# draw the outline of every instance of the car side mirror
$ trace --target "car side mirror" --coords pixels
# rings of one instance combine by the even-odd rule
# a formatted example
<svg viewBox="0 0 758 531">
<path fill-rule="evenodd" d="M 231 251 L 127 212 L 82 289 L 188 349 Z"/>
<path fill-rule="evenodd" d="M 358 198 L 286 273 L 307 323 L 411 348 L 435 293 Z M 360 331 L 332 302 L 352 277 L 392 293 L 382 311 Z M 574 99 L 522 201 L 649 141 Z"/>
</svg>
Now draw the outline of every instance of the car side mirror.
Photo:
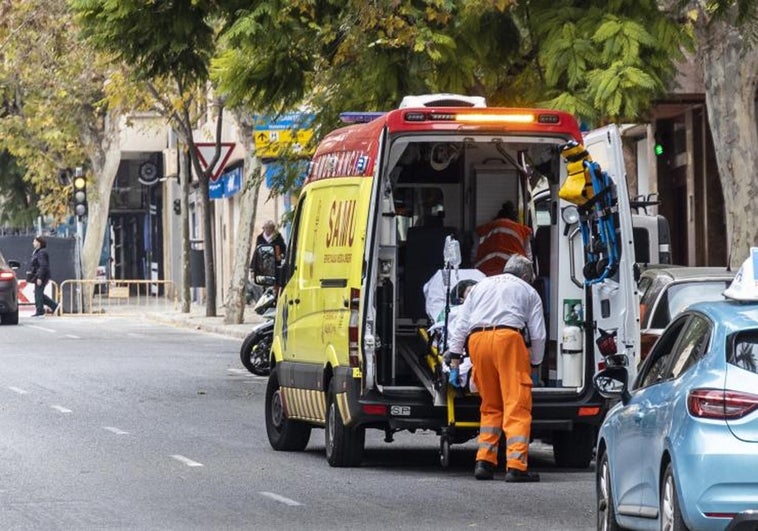
<svg viewBox="0 0 758 531">
<path fill-rule="evenodd" d="M 273 245 L 263 244 L 256 247 L 254 252 L 252 261 L 253 281 L 257 284 L 263 286 L 273 286 L 276 282 L 276 270 L 277 266 L 275 254 L 275 249 Z"/>
<path fill-rule="evenodd" d="M 13 260 L 8 260 L 8 264 L 11 269 L 15 270 L 19 269 L 21 265 L 20 262 L 21 261 Z"/>
<path fill-rule="evenodd" d="M 620 399 L 625 405 L 630 397 L 628 390 L 628 371 L 625 366 L 617 365 L 609 366 L 595 374 L 593 381 L 594 386 L 600 395 L 607 399 Z"/>
</svg>

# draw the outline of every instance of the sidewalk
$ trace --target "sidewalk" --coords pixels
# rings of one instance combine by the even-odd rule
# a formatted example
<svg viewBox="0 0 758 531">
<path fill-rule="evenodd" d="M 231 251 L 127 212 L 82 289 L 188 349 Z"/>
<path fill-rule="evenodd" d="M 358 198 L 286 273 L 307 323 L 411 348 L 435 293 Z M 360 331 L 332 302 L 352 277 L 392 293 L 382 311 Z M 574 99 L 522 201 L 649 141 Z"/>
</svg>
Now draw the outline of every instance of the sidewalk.
<svg viewBox="0 0 758 531">
<path fill-rule="evenodd" d="M 207 317 L 205 305 L 191 304 L 190 313 L 181 313 L 180 308 L 174 309 L 169 308 L 161 311 L 155 311 L 149 310 L 142 313 L 143 317 L 149 320 L 178 327 L 204 331 L 223 335 L 234 338 L 244 339 L 254 327 L 265 319 L 253 311 L 252 306 L 246 306 L 243 324 L 224 324 L 224 308 L 218 308 L 216 317 Z"/>
<path fill-rule="evenodd" d="M 182 313 L 180 303 L 169 302 L 164 299 L 140 299 L 133 297 L 124 301 L 120 301 L 116 304 L 96 306 L 91 315 L 116 315 L 129 316 L 170 325 L 177 327 L 204 331 L 223 335 L 233 338 L 244 339 L 256 325 L 264 321 L 263 317 L 254 312 L 252 305 L 246 305 L 242 324 L 224 324 L 225 308 L 217 308 L 217 317 L 206 317 L 206 309 L 205 304 L 195 303 L 191 304 L 189 313 Z M 27 319 L 34 313 L 34 305 L 25 305 L 22 314 L 22 318 Z M 66 317 L 76 317 L 76 313 L 64 313 Z"/>
</svg>

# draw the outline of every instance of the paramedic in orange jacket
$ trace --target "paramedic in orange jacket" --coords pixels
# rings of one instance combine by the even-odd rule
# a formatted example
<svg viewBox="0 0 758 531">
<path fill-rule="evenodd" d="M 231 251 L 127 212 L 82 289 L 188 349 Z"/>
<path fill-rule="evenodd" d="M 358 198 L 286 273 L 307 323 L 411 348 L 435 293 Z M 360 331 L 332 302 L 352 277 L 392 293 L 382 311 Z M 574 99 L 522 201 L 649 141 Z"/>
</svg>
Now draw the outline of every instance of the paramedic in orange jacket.
<svg viewBox="0 0 758 531">
<path fill-rule="evenodd" d="M 514 255 L 507 262 L 502 274 L 482 279 L 473 288 L 460 309 L 450 335 L 448 345 L 451 360 L 459 359 L 466 345 L 473 367 L 473 379 L 481 398 L 480 415 L 480 426 L 475 471 L 476 479 L 492 479 L 497 463 L 497 453 L 501 434 L 505 432 L 506 450 L 506 482 L 526 482 L 539 481 L 539 474 L 527 471 L 532 413 L 532 372 L 536 372 L 543 358 L 546 334 L 541 300 L 537 292 L 530 284 L 533 275 L 532 262 L 521 255 Z M 531 348 L 528 350 L 520 330 L 527 328 L 531 339 Z M 451 361 L 451 366 L 457 366 L 456 361 Z"/>
<path fill-rule="evenodd" d="M 495 219 L 477 227 L 476 232 L 480 240 L 476 252 L 474 263 L 476 267 L 488 276 L 496 275 L 502 272 L 504 266 L 510 256 L 520 254 L 532 260 L 531 240 L 532 234 L 531 228 L 517 222 L 516 210 L 512 202 L 509 201 L 503 204 Z"/>
</svg>

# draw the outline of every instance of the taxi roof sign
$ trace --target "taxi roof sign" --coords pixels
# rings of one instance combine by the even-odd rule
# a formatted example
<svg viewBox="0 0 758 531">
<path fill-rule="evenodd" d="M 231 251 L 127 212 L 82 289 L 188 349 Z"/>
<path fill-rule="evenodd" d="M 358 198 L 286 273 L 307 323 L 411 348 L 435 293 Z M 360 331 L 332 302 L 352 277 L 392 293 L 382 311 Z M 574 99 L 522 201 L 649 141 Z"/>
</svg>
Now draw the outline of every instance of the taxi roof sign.
<svg viewBox="0 0 758 531">
<path fill-rule="evenodd" d="M 724 291 L 723 295 L 727 298 L 740 301 L 758 302 L 758 247 L 752 247 L 750 250 L 750 255 L 743 263 L 733 280 L 730 286 Z"/>
</svg>

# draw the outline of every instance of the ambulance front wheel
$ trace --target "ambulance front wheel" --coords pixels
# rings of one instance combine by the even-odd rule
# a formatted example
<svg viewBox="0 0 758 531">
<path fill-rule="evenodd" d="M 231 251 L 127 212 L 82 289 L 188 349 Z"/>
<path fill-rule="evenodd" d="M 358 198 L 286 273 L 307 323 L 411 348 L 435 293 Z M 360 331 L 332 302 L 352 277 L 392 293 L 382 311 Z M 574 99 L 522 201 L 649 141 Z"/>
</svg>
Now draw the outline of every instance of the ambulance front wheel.
<svg viewBox="0 0 758 531">
<path fill-rule="evenodd" d="M 266 391 L 265 409 L 265 419 L 267 433 L 271 447 L 278 451 L 301 451 L 306 448 L 311 434 L 311 426 L 307 424 L 287 418 L 282 397 L 282 392 L 278 382 L 277 371 L 273 370 L 270 374 Z"/>
<path fill-rule="evenodd" d="M 443 435 L 440 440 L 440 465 L 444 468 L 448 468 L 450 464 L 450 442 L 448 438 Z"/>
<path fill-rule="evenodd" d="M 334 383 L 331 384 L 328 399 L 325 432 L 325 446 L 327 461 L 332 467 L 355 467 L 361 464 L 365 443 L 365 428 L 345 426 L 337 402 L 337 394 L 334 389 Z"/>
</svg>

